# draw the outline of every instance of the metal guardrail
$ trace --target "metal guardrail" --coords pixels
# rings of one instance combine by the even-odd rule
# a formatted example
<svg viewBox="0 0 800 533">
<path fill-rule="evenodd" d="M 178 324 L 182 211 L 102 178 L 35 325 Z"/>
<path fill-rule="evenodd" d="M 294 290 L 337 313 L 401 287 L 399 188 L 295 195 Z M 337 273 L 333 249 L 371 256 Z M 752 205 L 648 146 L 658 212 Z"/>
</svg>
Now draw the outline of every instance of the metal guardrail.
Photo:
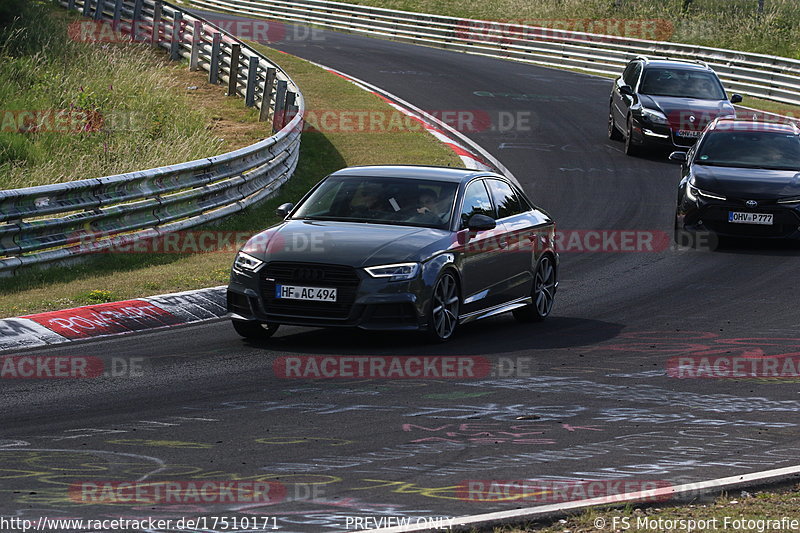
<svg viewBox="0 0 800 533">
<path fill-rule="evenodd" d="M 261 142 L 226 154 L 148 170 L 52 185 L 0 191 L 0 275 L 12 275 L 20 268 L 70 259 L 81 255 L 160 236 L 228 216 L 271 195 L 293 174 L 298 161 L 304 102 L 300 89 L 280 67 L 211 23 L 161 0 L 61 0 L 62 6 L 78 10 L 102 24 L 107 23 L 135 39 L 168 49 L 173 59 L 189 58 L 191 68 L 208 70 L 210 83 L 226 82 L 229 94 L 243 95 L 246 104 L 260 109 L 260 120 L 271 120 L 275 134 Z"/>
<path fill-rule="evenodd" d="M 212 10 L 289 22 L 299 22 L 336 30 L 353 32 L 488 56 L 512 59 L 550 67 L 571 68 L 599 74 L 619 74 L 628 61 L 639 54 L 704 61 L 718 73 L 726 88 L 753 96 L 800 106 L 800 60 L 678 43 L 645 40 L 568 31 L 522 25 L 399 11 L 323 0 L 188 0 L 195 6 Z"/>
</svg>

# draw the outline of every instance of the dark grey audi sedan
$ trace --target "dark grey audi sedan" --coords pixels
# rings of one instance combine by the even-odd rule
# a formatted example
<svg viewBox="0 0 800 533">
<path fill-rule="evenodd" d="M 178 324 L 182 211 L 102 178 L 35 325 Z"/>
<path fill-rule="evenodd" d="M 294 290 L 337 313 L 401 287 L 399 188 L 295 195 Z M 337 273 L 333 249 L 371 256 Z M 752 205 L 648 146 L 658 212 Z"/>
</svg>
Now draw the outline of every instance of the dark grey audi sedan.
<svg viewBox="0 0 800 533">
<path fill-rule="evenodd" d="M 283 324 L 318 327 L 355 327 L 370 330 L 405 330 L 426 332 L 434 342 L 450 339 L 459 324 L 509 311 L 521 322 L 542 320 L 551 313 L 558 282 L 558 256 L 555 246 L 555 224 L 549 215 L 533 205 L 518 187 L 501 175 L 483 171 L 425 166 L 367 166 L 342 169 L 321 180 L 297 205 L 283 204 L 277 211 L 285 220 L 250 239 L 236 256 L 227 293 L 227 304 L 235 330 L 245 338 L 268 338 Z"/>
</svg>

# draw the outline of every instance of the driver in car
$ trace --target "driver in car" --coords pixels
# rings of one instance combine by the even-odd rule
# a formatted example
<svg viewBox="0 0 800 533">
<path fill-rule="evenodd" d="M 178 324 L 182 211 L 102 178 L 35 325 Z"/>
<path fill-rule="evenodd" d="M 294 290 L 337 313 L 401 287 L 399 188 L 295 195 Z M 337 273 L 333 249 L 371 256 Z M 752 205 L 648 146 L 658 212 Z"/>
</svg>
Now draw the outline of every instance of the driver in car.
<svg viewBox="0 0 800 533">
<path fill-rule="evenodd" d="M 420 193 L 418 203 L 419 206 L 416 211 L 420 214 L 426 214 L 439 215 L 437 206 L 438 198 L 437 194 L 432 189 L 423 189 Z"/>
<path fill-rule="evenodd" d="M 381 191 L 379 187 L 367 185 L 360 188 L 355 195 L 350 204 L 350 215 L 355 218 L 364 218 L 368 219 L 377 218 L 382 218 L 386 213 L 380 206 L 380 199 Z"/>
</svg>

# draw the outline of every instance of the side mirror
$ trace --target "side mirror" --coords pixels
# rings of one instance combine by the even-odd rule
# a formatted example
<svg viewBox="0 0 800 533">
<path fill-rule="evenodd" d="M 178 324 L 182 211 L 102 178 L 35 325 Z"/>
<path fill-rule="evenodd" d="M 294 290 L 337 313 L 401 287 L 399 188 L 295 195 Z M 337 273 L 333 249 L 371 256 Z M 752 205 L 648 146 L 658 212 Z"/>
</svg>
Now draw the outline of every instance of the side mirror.
<svg viewBox="0 0 800 533">
<path fill-rule="evenodd" d="M 634 96 L 634 92 L 631 86 L 630 86 L 626 84 L 619 87 L 619 92 L 624 95 L 629 96 Z"/>
<path fill-rule="evenodd" d="M 481 214 L 475 214 L 468 219 L 467 228 L 471 231 L 484 231 L 491 230 L 496 228 L 496 221 L 488 216 Z"/>
<path fill-rule="evenodd" d="M 730 98 L 730 102 L 733 104 L 739 103 L 743 101 L 743 99 L 742 95 L 734 93 L 735 94 L 732 94 Z"/>
<path fill-rule="evenodd" d="M 675 151 L 669 154 L 669 160 L 678 162 L 685 163 L 687 159 L 687 152 L 679 151 Z"/>
<path fill-rule="evenodd" d="M 275 214 L 285 219 L 294 207 L 294 204 L 290 203 L 286 203 L 281 205 L 276 209 Z"/>
</svg>

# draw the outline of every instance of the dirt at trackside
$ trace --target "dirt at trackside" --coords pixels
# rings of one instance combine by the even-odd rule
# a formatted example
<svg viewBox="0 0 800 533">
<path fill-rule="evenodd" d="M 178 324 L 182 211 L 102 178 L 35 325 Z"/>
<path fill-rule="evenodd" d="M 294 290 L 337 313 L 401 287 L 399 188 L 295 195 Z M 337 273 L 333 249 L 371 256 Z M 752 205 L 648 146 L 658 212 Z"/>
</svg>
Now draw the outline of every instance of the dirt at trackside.
<svg viewBox="0 0 800 533">
<path fill-rule="evenodd" d="M 192 72 L 184 65 L 176 66 L 172 69 L 175 91 L 184 93 L 193 108 L 205 110 L 208 118 L 207 128 L 225 141 L 224 151 L 229 151 L 245 147 L 272 135 L 271 122 L 258 122 L 258 108 L 246 108 L 243 98 L 236 96 L 226 96 L 227 86 L 223 84 L 212 85 L 208 81 L 208 73 L 201 70 Z"/>
</svg>

